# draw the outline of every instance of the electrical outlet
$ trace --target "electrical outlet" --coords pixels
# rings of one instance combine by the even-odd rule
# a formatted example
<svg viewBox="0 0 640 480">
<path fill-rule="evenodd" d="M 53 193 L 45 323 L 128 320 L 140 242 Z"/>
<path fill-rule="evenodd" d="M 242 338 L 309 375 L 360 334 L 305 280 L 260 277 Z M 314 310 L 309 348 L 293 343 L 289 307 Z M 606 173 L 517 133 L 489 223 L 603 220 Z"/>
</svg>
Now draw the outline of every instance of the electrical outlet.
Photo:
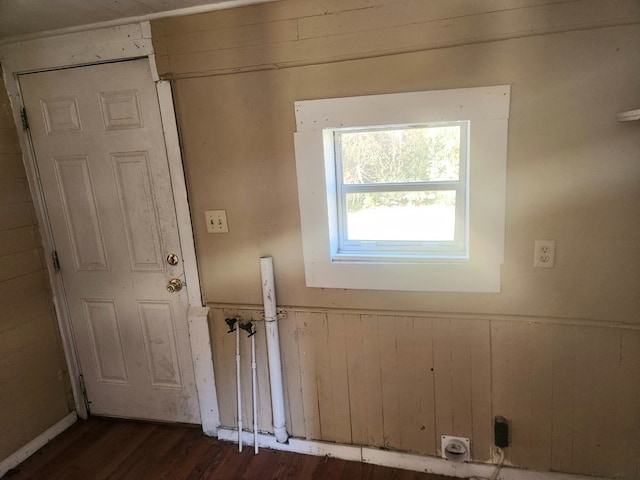
<svg viewBox="0 0 640 480">
<path fill-rule="evenodd" d="M 556 244 L 555 240 L 536 240 L 534 246 L 534 259 L 533 266 L 536 268 L 553 268 L 555 263 L 555 250 Z"/>
<path fill-rule="evenodd" d="M 226 210 L 208 210 L 210 211 L 205 211 L 205 215 L 207 224 L 207 233 L 229 233 L 226 212 Z"/>
<path fill-rule="evenodd" d="M 501 416 L 496 416 L 494 419 L 494 446 L 501 448 L 507 448 L 509 445 L 509 425 L 507 419 Z"/>
</svg>

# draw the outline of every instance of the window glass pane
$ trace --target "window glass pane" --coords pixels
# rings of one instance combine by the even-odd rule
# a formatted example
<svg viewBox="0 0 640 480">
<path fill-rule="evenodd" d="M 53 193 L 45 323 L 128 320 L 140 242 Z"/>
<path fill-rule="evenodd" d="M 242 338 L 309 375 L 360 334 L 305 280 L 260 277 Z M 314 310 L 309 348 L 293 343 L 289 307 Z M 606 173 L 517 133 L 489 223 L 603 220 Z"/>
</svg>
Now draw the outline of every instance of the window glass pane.
<svg viewBox="0 0 640 480">
<path fill-rule="evenodd" d="M 350 193 L 346 194 L 347 204 L 347 240 L 374 241 L 453 241 L 455 233 L 455 213 L 456 191 L 414 191 L 412 192 L 386 192 Z"/>
<path fill-rule="evenodd" d="M 460 125 L 418 127 L 365 131 L 340 131 L 343 184 L 398 183 L 458 180 L 460 156 Z"/>
</svg>

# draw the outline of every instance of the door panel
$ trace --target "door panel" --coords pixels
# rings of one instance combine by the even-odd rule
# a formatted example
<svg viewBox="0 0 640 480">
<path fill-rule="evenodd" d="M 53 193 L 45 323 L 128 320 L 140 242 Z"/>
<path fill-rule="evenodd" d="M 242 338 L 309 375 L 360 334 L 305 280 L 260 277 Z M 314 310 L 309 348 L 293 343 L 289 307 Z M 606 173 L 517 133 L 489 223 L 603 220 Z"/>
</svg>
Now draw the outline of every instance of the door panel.
<svg viewBox="0 0 640 480">
<path fill-rule="evenodd" d="M 76 271 L 89 270 L 107 270 L 104 242 L 92 182 L 90 175 L 87 156 L 53 157 L 56 186 L 59 191 L 63 216 L 67 227 L 71 250 L 75 264 Z"/>
<path fill-rule="evenodd" d="M 128 384 L 128 378 L 124 353 L 115 302 L 111 300 L 96 300 L 90 301 L 84 300 L 84 311 L 89 333 L 89 339 L 95 363 L 98 380 L 103 383 L 111 383 Z"/>
<path fill-rule="evenodd" d="M 173 314 L 170 303 L 164 302 L 138 302 L 138 312 L 141 320 L 145 352 L 150 369 L 151 384 L 156 386 L 175 387 L 181 387 L 181 377 L 176 346 L 175 336 L 173 330 Z"/>
<path fill-rule="evenodd" d="M 164 271 L 164 263 L 160 232 L 157 217 L 157 210 L 154 198 L 148 158 L 145 152 L 136 152 L 125 154 L 113 154 L 112 159 L 114 164 L 116 177 L 115 178 L 121 212 L 125 228 L 131 271 Z"/>
<path fill-rule="evenodd" d="M 20 81 L 45 202 L 59 259 L 69 312 L 92 413 L 125 417 L 196 423 L 200 422 L 188 332 L 186 291 L 168 293 L 166 286 L 171 278 L 184 278 L 182 261 L 174 266 L 166 264 L 166 256 L 172 253 L 181 256 L 173 199 L 156 92 L 146 59 L 22 75 Z"/>
</svg>

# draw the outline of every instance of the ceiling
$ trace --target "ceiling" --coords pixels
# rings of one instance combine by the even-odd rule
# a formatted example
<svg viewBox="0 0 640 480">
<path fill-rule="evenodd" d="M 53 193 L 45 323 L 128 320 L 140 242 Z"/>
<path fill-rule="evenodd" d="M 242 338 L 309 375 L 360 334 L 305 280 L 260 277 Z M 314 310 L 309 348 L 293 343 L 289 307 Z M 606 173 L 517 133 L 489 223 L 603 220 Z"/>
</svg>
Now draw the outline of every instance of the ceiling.
<svg viewBox="0 0 640 480">
<path fill-rule="evenodd" d="M 62 29 L 77 28 L 88 25 L 103 23 L 111 25 L 199 12 L 234 7 L 274 0 L 0 0 L 0 42 L 4 43 L 39 36 L 43 33 Z"/>
</svg>

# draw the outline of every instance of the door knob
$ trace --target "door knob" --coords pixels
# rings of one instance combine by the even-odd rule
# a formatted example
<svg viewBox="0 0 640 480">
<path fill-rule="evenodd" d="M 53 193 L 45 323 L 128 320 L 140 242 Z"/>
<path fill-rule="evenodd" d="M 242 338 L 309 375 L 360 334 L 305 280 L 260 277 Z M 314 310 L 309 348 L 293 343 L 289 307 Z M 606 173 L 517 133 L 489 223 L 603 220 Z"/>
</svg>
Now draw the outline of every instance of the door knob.
<svg viewBox="0 0 640 480">
<path fill-rule="evenodd" d="M 180 291 L 182 289 L 183 285 L 182 281 L 180 279 L 174 278 L 175 279 L 171 279 L 167 285 L 167 288 L 168 292 L 172 293 Z"/>
</svg>

